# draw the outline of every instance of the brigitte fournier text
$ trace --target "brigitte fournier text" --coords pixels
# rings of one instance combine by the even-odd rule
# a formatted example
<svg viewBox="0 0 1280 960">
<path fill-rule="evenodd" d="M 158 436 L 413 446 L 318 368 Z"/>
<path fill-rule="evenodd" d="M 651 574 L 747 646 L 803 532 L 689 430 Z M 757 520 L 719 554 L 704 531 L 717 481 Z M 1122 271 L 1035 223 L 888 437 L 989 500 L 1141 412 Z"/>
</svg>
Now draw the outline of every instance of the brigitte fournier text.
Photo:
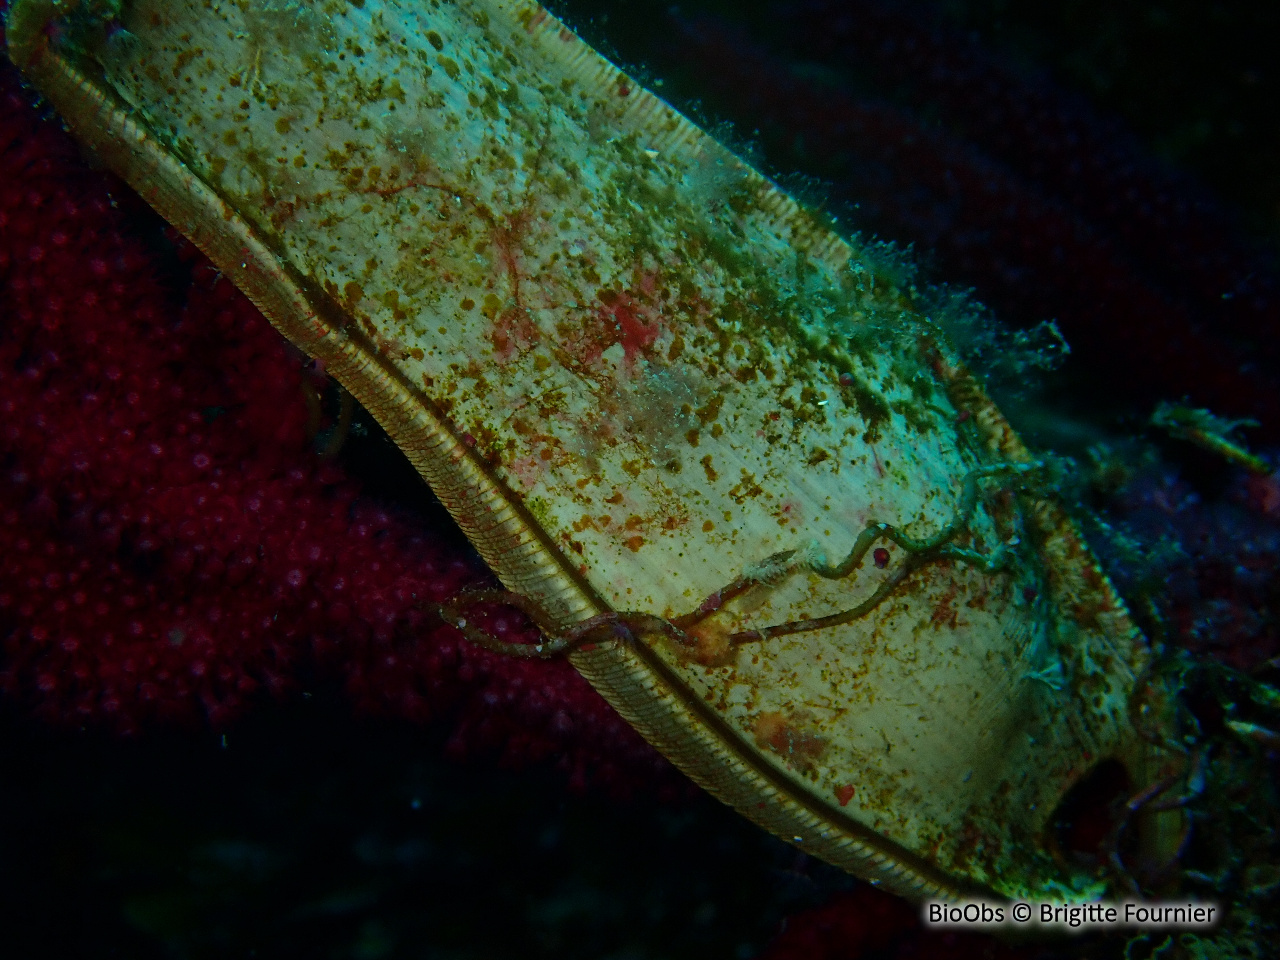
<svg viewBox="0 0 1280 960">
<path fill-rule="evenodd" d="M 933 901 L 924 904 L 923 919 L 927 926 L 965 927 L 974 928 L 1008 925 L 1058 927 L 1070 930 L 1095 929 L 1101 927 L 1128 927 L 1178 929 L 1201 929 L 1214 926 L 1222 916 L 1218 904 L 1203 902 L 1050 902 L 1020 901 L 994 903 L 978 900 L 963 902 Z"/>
</svg>

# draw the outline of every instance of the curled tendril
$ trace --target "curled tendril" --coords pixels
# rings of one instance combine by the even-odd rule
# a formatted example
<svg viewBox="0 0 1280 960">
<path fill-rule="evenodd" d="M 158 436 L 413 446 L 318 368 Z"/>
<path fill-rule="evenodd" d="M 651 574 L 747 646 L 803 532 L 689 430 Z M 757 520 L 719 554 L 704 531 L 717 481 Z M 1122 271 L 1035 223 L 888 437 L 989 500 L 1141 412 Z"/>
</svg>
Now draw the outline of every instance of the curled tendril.
<svg viewBox="0 0 1280 960">
<path fill-rule="evenodd" d="M 1183 809 L 1204 793 L 1211 750 L 1210 745 L 1202 745 L 1193 750 L 1181 768 L 1155 781 L 1127 800 L 1118 819 L 1110 833 L 1106 845 L 1107 857 L 1111 867 L 1133 896 L 1141 895 L 1140 885 L 1125 863 L 1121 853 L 1124 838 L 1136 817 L 1144 811 L 1154 813 Z M 1179 846 L 1170 863 L 1176 863 L 1180 860 L 1190 833 L 1190 821 L 1187 819 Z M 1180 783 L 1184 784 L 1183 792 L 1171 797 L 1166 795 Z"/>
<path fill-rule="evenodd" d="M 483 589 L 462 593 L 454 603 L 441 605 L 437 608 L 443 620 L 460 631 L 468 641 L 479 647 L 508 656 L 530 659 L 549 659 L 587 644 L 614 640 L 633 642 L 637 633 L 659 633 L 670 637 L 678 643 L 691 646 L 694 642 L 668 620 L 654 615 L 639 612 L 611 611 L 596 615 L 560 631 L 550 615 L 536 600 L 514 592 L 494 589 Z M 538 643 L 530 644 L 505 641 L 491 635 L 466 619 L 465 613 L 477 604 L 494 604 L 514 607 L 525 613 L 544 635 Z"/>
<path fill-rule="evenodd" d="M 860 566 L 868 552 L 881 540 L 893 542 L 908 553 L 906 559 L 862 602 L 843 611 L 822 617 L 790 622 L 734 634 L 728 640 L 733 644 L 768 640 L 775 637 L 831 627 L 854 621 L 868 614 L 893 592 L 916 569 L 929 562 L 948 559 L 976 566 L 990 574 L 1008 567 L 1009 547 L 1017 546 L 1017 538 L 988 555 L 959 547 L 951 542 L 968 527 L 980 494 L 980 481 L 992 477 L 1025 477 L 1040 469 L 1040 464 L 1013 464 L 1005 463 L 975 469 L 966 476 L 960 504 L 953 518 L 934 535 L 926 538 L 914 538 L 889 523 L 873 523 L 861 532 L 846 557 L 838 564 L 829 564 L 823 556 L 797 555 L 795 550 L 776 555 L 765 562 L 767 569 L 788 560 L 787 574 L 804 569 L 828 580 L 845 579 Z M 685 630 L 708 616 L 730 599 L 763 582 L 757 574 L 740 578 L 707 599 L 695 613 L 673 621 Z"/>
<path fill-rule="evenodd" d="M 509 591 L 493 589 L 472 590 L 437 608 L 442 619 L 463 633 L 464 637 L 476 646 L 509 656 L 548 659 L 587 644 L 610 641 L 632 642 L 641 633 L 658 633 L 689 649 L 699 644 L 687 631 L 754 587 L 775 583 L 798 572 L 807 571 L 829 580 L 845 579 L 859 568 L 867 553 L 882 539 L 896 544 L 906 552 L 906 558 L 865 600 L 853 607 L 822 617 L 789 622 L 732 634 L 728 643 L 736 645 L 840 625 L 866 616 L 897 589 L 913 571 L 930 562 L 953 559 L 992 574 L 1008 568 L 1011 548 L 1018 544 L 1017 536 L 988 555 L 956 546 L 952 541 L 967 529 L 981 493 L 980 481 L 991 478 L 1026 479 L 1040 471 L 1043 465 L 1003 463 L 974 469 L 965 477 L 960 503 L 952 519 L 932 536 L 916 539 L 888 522 L 872 523 L 860 533 L 848 554 L 837 564 L 829 564 L 823 555 L 793 550 L 776 553 L 727 585 L 706 597 L 694 611 L 669 619 L 646 613 L 612 611 L 596 615 L 566 629 L 559 627 L 552 615 L 535 599 Z M 466 612 L 477 604 L 501 604 L 523 611 L 543 633 L 542 641 L 532 644 L 500 640 L 467 620 Z"/>
</svg>

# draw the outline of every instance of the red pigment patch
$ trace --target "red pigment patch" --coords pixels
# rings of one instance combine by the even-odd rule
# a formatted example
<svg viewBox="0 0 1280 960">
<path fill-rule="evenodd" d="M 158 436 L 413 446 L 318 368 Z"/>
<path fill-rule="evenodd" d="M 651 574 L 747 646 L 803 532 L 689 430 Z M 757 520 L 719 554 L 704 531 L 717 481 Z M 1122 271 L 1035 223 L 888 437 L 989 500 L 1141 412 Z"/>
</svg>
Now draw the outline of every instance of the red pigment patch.
<svg viewBox="0 0 1280 960">
<path fill-rule="evenodd" d="M 855 794 L 855 785 L 847 784 L 836 788 L 834 792 L 840 806 L 847 806 Z"/>
<path fill-rule="evenodd" d="M 954 605 L 955 600 L 959 589 L 957 585 L 952 584 L 936 603 L 931 618 L 931 623 L 936 627 L 947 626 L 955 630 L 958 626 L 958 612 Z"/>
<path fill-rule="evenodd" d="M 510 362 L 520 352 L 528 349 L 538 341 L 539 333 L 535 323 L 526 311 L 520 307 L 511 307 L 506 309 L 495 318 L 489 337 L 494 349 L 496 359 L 501 363 Z"/>
<path fill-rule="evenodd" d="M 495 263 L 506 274 L 510 285 L 508 306 L 494 316 L 492 330 L 489 335 L 499 362 L 508 363 L 518 351 L 526 350 L 540 340 L 537 325 L 525 307 L 521 292 L 520 243 L 528 225 L 529 215 L 527 211 L 522 211 L 507 218 L 503 225 L 490 223 L 490 239 L 496 254 Z"/>
<path fill-rule="evenodd" d="M 720 618 L 711 617 L 689 628 L 686 632 L 695 645 L 692 651 L 683 648 L 682 655 L 690 655 L 691 659 L 700 664 L 708 667 L 729 665 L 736 659 L 737 649 L 730 642 L 731 624 Z"/>
<path fill-rule="evenodd" d="M 757 746 L 775 753 L 784 758 L 789 765 L 804 770 L 810 770 L 824 753 L 827 746 L 826 741 L 813 731 L 803 728 L 809 718 L 799 713 L 789 718 L 780 712 L 763 712 L 754 721 L 753 732 Z"/>
<path fill-rule="evenodd" d="M 588 363 L 597 362 L 605 351 L 620 343 L 624 350 L 626 364 L 631 365 L 654 345 L 662 331 L 658 316 L 653 309 L 634 297 L 631 293 L 605 289 L 599 295 L 601 306 L 595 310 L 600 323 L 596 329 L 588 332 L 588 339 L 584 353 Z"/>
</svg>

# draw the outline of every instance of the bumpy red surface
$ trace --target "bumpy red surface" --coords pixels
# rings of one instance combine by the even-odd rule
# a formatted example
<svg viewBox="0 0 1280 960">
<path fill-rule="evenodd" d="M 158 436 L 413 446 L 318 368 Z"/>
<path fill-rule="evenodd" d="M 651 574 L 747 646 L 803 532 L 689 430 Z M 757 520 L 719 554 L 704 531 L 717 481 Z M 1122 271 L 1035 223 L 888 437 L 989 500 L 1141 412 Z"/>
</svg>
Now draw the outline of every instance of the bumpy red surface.
<svg viewBox="0 0 1280 960">
<path fill-rule="evenodd" d="M 154 720 L 205 717 L 217 727 L 234 718 L 257 692 L 296 688 L 300 672 L 319 670 L 342 680 L 360 709 L 453 723 L 452 749 L 461 754 L 499 752 L 512 763 L 555 758 L 579 784 L 591 779 L 622 788 L 655 781 L 667 789 L 683 783 L 564 661 L 519 662 L 474 649 L 436 618 L 431 606 L 488 577 L 455 534 L 368 501 L 340 468 L 322 463 L 309 436 L 304 386 L 318 383 L 315 372 L 195 250 L 173 237 L 116 180 L 89 169 L 55 121 L 41 119 L 9 70 L 0 93 L 0 637 L 3 692 L 59 723 L 105 722 L 128 732 Z M 510 636 L 528 628 L 518 618 L 496 616 L 491 628 Z"/>
</svg>

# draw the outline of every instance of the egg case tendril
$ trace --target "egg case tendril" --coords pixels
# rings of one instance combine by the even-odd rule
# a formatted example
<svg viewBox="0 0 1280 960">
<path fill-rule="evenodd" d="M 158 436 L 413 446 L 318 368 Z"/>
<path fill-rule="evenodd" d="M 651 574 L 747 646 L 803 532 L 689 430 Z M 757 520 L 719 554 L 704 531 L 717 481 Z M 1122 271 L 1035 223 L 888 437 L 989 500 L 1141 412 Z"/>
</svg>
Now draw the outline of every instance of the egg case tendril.
<svg viewBox="0 0 1280 960">
<path fill-rule="evenodd" d="M 971 565 L 989 574 L 1005 570 L 1021 537 L 1013 536 L 987 555 L 952 543 L 966 530 L 981 493 L 980 481 L 995 478 L 1034 483 L 1045 465 L 1038 462 L 995 464 L 974 469 L 964 479 L 961 500 L 952 519 L 932 536 L 916 539 L 890 523 L 873 522 L 861 532 L 844 560 L 832 566 L 822 555 L 799 550 L 782 551 L 767 558 L 751 573 L 745 574 L 705 598 L 695 611 L 669 619 L 643 612 L 611 611 L 593 616 L 565 630 L 558 628 L 551 613 L 533 598 L 510 591 L 489 589 L 464 592 L 456 602 L 437 606 L 440 616 L 476 645 L 508 656 L 550 659 L 584 644 L 613 640 L 633 642 L 637 633 L 661 634 L 688 648 L 697 648 L 698 642 L 686 632 L 752 589 L 773 584 L 797 573 L 810 572 L 828 580 L 844 580 L 860 567 L 867 553 L 881 540 L 892 542 L 908 553 L 902 562 L 864 601 L 848 609 L 822 617 L 793 621 L 731 634 L 727 641 L 734 646 L 840 625 L 864 617 L 891 595 L 913 571 L 928 563 L 951 560 Z M 479 604 L 505 604 L 523 611 L 543 633 L 543 640 L 532 644 L 508 642 L 491 635 L 466 619 L 466 612 Z"/>
</svg>

